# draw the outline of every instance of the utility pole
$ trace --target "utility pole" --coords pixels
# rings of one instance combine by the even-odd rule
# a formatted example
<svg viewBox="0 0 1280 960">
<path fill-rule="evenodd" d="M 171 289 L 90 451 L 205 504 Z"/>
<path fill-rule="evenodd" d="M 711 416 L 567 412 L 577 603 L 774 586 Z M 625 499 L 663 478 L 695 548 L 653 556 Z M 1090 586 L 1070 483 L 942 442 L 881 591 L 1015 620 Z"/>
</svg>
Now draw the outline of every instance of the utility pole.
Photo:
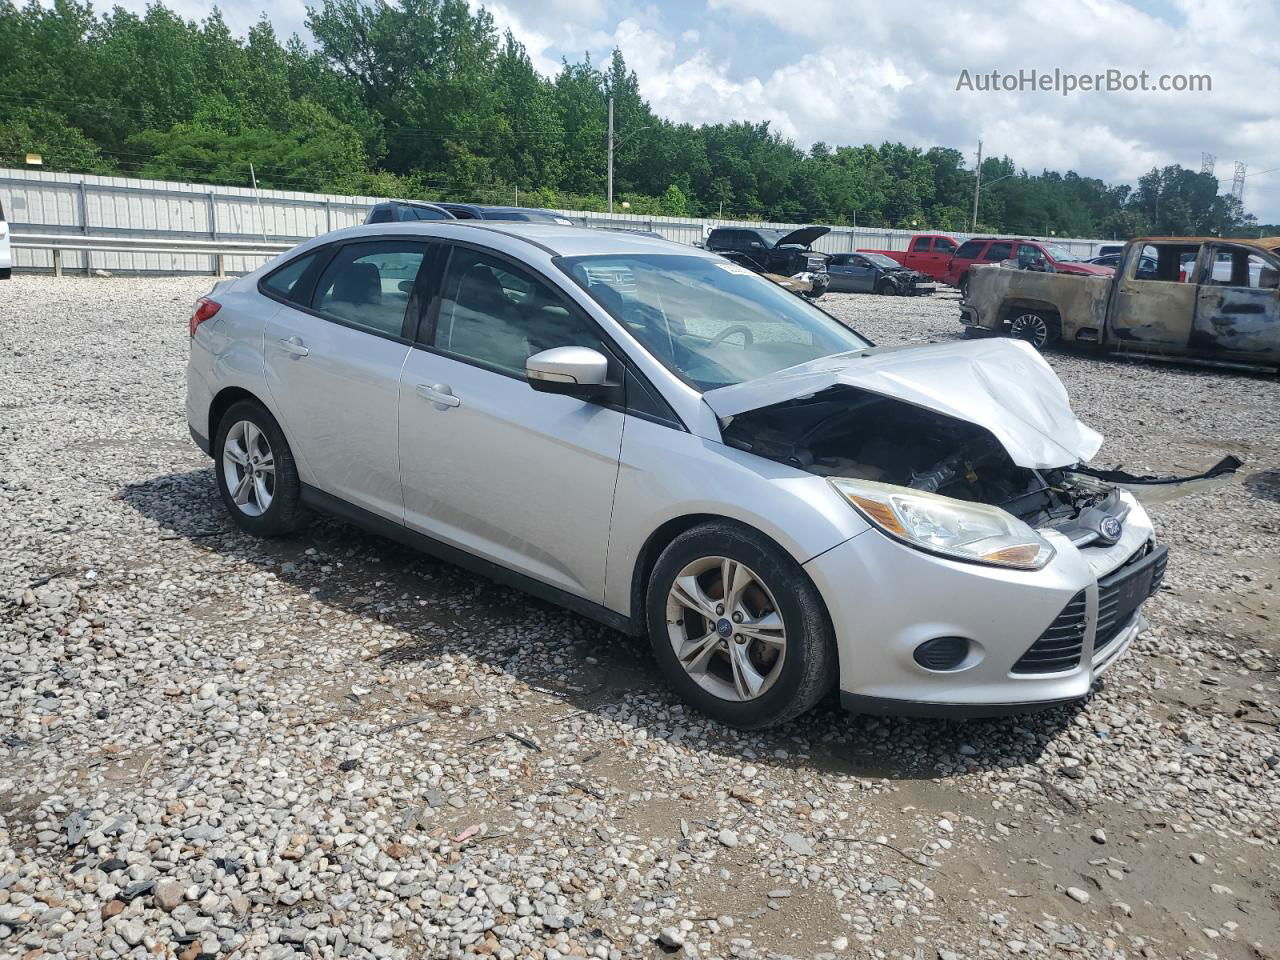
<svg viewBox="0 0 1280 960">
<path fill-rule="evenodd" d="M 614 156 L 614 100 L 611 95 L 608 99 L 608 123 L 607 146 L 608 163 L 607 180 L 607 197 L 608 213 L 613 214 L 613 178 Z"/>
<path fill-rule="evenodd" d="M 250 162 L 251 183 L 256 195 L 257 205 L 262 227 L 264 244 L 267 242 L 267 231 L 265 217 L 262 207 L 261 199 L 261 195 L 257 185 L 256 176 L 252 162 Z"/>
<path fill-rule="evenodd" d="M 977 233 L 977 223 L 982 172 L 982 152 L 983 144 L 981 139 L 978 140 L 978 146 L 975 189 L 973 205 L 973 212 L 971 225 L 971 229 Z"/>
</svg>

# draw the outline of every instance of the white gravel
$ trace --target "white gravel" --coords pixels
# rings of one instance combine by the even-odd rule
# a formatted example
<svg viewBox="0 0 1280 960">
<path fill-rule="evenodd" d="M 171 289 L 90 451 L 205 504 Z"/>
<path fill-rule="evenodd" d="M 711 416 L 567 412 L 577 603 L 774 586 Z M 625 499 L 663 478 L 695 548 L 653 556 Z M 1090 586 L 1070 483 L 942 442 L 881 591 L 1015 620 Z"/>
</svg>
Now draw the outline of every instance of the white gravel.
<svg viewBox="0 0 1280 960">
<path fill-rule="evenodd" d="M 1280 919 L 1280 695 L 1275 583 L 1280 574 L 1280 383 L 1274 378 L 1051 354 L 1081 416 L 1108 437 L 1098 461 L 1139 471 L 1200 470 L 1230 452 L 1248 462 L 1231 484 L 1151 508 L 1173 555 L 1165 588 L 1148 606 L 1152 627 L 1087 705 L 1028 717 L 955 724 L 848 717 L 831 703 L 777 732 L 738 734 L 685 711 L 660 684 L 642 643 L 332 521 L 320 521 L 297 539 L 259 543 L 232 529 L 215 494 L 211 463 L 189 443 L 183 409 L 186 318 L 208 279 L 15 279 L 0 288 L 0 957 L 601 957 L 1001 957 L 1018 953 L 1096 957 L 1276 957 Z M 922 300 L 830 295 L 823 304 L 881 343 L 958 337 L 955 297 Z"/>
</svg>

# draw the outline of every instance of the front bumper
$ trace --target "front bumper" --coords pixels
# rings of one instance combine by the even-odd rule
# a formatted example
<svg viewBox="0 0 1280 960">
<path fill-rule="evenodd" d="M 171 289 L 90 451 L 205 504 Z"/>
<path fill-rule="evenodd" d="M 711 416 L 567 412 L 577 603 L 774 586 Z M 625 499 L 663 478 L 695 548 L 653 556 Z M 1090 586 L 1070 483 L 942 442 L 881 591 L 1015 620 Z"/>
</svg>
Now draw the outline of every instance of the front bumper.
<svg viewBox="0 0 1280 960">
<path fill-rule="evenodd" d="M 841 701 L 855 711 L 896 715 L 970 717 L 1032 711 L 1086 697 L 1096 679 L 1122 656 L 1145 625 L 1140 604 L 1125 604 L 1123 621 L 1106 630 L 1108 612 L 1115 609 L 1116 590 L 1105 586 L 1120 581 L 1126 562 L 1154 548 L 1150 522 L 1140 505 L 1126 494 L 1130 510 L 1121 539 L 1112 546 L 1077 549 L 1057 533 L 1046 532 L 1058 552 L 1046 568 L 1031 573 L 959 562 L 920 552 L 870 529 L 804 565 L 826 600 L 838 640 Z M 1078 605 L 1083 597 L 1084 614 L 1080 622 L 1078 660 L 1051 672 L 1028 672 L 1026 654 L 1041 640 L 1074 600 Z M 917 663 L 913 654 L 921 643 L 939 637 L 962 637 L 969 641 L 969 654 L 955 670 L 930 670 Z M 1100 614 L 1109 642 L 1098 644 Z"/>
</svg>

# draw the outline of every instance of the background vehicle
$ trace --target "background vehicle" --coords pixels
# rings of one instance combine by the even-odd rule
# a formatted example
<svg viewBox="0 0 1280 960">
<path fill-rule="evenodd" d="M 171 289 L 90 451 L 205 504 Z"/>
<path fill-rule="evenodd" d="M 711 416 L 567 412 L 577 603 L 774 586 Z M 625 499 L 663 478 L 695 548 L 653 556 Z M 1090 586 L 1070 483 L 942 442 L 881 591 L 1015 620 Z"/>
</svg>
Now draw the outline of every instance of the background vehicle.
<svg viewBox="0 0 1280 960">
<path fill-rule="evenodd" d="M 12 269 L 12 255 L 8 224 L 6 220 L 3 206 L 0 202 L 0 279 L 10 279 Z"/>
<path fill-rule="evenodd" d="M 831 231 L 829 227 L 809 226 L 790 231 L 759 228 L 717 227 L 707 236 L 706 249 L 721 254 L 758 273 L 765 275 L 786 288 L 815 299 L 826 291 L 829 280 L 827 273 L 828 254 L 812 250 L 811 243 Z"/>
<path fill-rule="evenodd" d="M 1244 239 L 1150 237 L 1129 241 L 1122 256 L 1121 269 L 1111 277 L 1082 277 L 975 267 L 967 296 L 961 305 L 961 322 L 976 333 L 1008 333 L 1041 348 L 1058 342 L 1091 344 L 1102 349 L 1151 358 L 1178 357 L 1235 365 L 1280 366 L 1280 238 Z"/>
<path fill-rule="evenodd" d="M 453 214 L 436 204 L 421 201 L 403 200 L 391 200 L 376 204 L 367 215 L 365 223 L 370 224 L 389 222 L 426 221 L 454 219 Z"/>
<path fill-rule="evenodd" d="M 1090 264 L 1059 245 L 1038 240 L 1021 238 L 974 238 L 962 244 L 948 265 L 944 280 L 948 284 L 959 287 L 962 295 L 966 292 L 970 268 L 978 264 L 997 264 L 1011 259 L 1019 269 L 1076 275 L 1109 276 L 1112 271 L 1107 267 Z"/>
<path fill-rule="evenodd" d="M 916 271 L 905 268 L 899 262 L 877 253 L 856 252 L 833 254 L 826 267 L 830 278 L 829 289 L 835 292 L 872 292 L 883 295 L 926 295 L 934 293 L 936 289 L 930 277 Z"/>
<path fill-rule="evenodd" d="M 1120 254 L 1123 250 L 1124 246 L 1123 242 L 1113 244 L 1104 244 L 1099 246 L 1096 252 L 1096 257 L 1100 257 Z"/>
<path fill-rule="evenodd" d="M 795 717 L 837 685 L 856 710 L 975 715 L 1081 698 L 1141 629 L 1140 605 L 1159 583 L 1165 556 L 1141 507 L 1126 492 L 1078 472 L 1102 439 L 1076 419 L 1051 368 L 1027 346 L 1001 341 L 877 349 L 843 324 L 736 264 L 689 247 L 620 233 L 535 224 L 519 231 L 442 221 L 351 228 L 315 238 L 251 274 L 219 284 L 192 315 L 186 415 L 193 439 L 214 457 L 218 490 L 236 524 L 264 537 L 297 530 L 310 510 L 323 510 L 557 602 L 621 630 L 647 635 L 669 684 L 695 707 L 727 723 L 754 728 Z"/>
<path fill-rule="evenodd" d="M 1088 263 L 1111 268 L 1113 270 L 1117 269 L 1122 261 L 1122 254 L 1119 252 L 1113 252 L 1095 257 L 1087 261 Z M 1156 268 L 1155 261 L 1148 258 L 1144 258 L 1139 269 L 1145 271 L 1149 270 L 1153 272 Z"/>
<path fill-rule="evenodd" d="M 907 268 L 924 274 L 936 280 L 944 280 L 950 260 L 957 250 L 961 241 L 944 234 L 916 234 L 911 237 L 906 251 L 859 249 L 858 253 L 873 253 L 882 255 L 895 261 Z"/>
<path fill-rule="evenodd" d="M 509 206 L 491 206 L 441 202 L 439 206 L 448 211 L 457 219 L 471 219 L 550 223 L 571 226 L 573 221 L 554 212 L 540 209 Z"/>
</svg>

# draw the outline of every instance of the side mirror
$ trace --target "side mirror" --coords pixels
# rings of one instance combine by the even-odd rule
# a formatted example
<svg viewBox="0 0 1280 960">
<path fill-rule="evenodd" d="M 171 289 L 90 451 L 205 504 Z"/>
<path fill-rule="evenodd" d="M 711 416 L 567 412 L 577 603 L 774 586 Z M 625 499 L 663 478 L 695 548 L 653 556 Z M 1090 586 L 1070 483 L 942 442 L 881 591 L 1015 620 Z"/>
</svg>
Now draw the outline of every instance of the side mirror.
<svg viewBox="0 0 1280 960">
<path fill-rule="evenodd" d="M 535 391 L 586 397 L 598 396 L 611 386 L 608 381 L 608 360 L 603 354 L 592 348 L 577 346 L 564 346 L 541 351 L 526 360 L 526 373 L 529 384 Z"/>
</svg>

